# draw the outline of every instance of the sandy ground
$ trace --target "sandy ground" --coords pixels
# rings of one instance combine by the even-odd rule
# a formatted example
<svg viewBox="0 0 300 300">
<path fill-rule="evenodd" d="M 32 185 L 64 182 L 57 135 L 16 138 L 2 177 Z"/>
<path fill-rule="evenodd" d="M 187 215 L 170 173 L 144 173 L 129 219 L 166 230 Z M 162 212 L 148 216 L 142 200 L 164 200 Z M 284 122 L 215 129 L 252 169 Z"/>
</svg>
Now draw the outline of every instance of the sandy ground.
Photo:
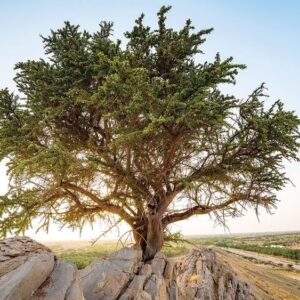
<svg viewBox="0 0 300 300">
<path fill-rule="evenodd" d="M 224 250 L 238 255 L 243 257 L 252 259 L 256 260 L 261 263 L 271 264 L 284 268 L 291 268 L 297 271 L 300 271 L 300 264 L 288 259 L 257 253 L 254 252 L 237 249 L 229 248 L 221 248 Z"/>
<path fill-rule="evenodd" d="M 263 265 L 258 259 L 257 262 L 244 258 L 245 252 L 243 257 L 239 254 L 229 252 L 222 249 L 218 249 L 217 252 L 220 258 L 241 273 L 245 280 L 251 283 L 254 288 L 257 295 L 259 295 L 260 299 L 271 300 L 271 299 L 276 300 L 293 300 L 300 299 L 300 272 L 295 270 L 289 270 L 283 267 L 268 264 L 264 261 Z"/>
</svg>

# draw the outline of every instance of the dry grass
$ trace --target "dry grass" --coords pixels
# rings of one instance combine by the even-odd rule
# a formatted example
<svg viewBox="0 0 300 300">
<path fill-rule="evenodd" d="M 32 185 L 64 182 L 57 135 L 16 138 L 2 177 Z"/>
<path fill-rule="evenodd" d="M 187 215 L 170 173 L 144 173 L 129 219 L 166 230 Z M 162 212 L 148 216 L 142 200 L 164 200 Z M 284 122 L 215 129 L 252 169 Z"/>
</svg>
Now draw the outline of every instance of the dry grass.
<svg viewBox="0 0 300 300">
<path fill-rule="evenodd" d="M 102 241 L 102 240 L 93 245 L 88 241 L 65 241 L 49 242 L 45 244 L 63 260 L 69 262 L 74 263 L 78 269 L 82 269 L 92 262 L 96 260 L 101 259 L 111 254 L 124 246 L 116 241 L 111 240 L 109 241 L 106 240 Z M 188 248 L 183 245 L 179 245 L 181 246 L 165 247 L 161 251 L 168 257 L 173 257 L 178 256 L 184 254 L 188 252 Z M 127 246 L 131 246 L 133 244 L 127 244 Z"/>
</svg>

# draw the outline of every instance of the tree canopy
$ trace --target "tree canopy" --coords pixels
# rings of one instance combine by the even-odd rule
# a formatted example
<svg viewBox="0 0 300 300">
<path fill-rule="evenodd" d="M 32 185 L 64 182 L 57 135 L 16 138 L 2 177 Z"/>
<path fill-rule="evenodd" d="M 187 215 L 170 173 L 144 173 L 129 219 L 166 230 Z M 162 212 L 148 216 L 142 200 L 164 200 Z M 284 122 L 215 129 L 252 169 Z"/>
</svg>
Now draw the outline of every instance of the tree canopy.
<svg viewBox="0 0 300 300">
<path fill-rule="evenodd" d="M 162 7 L 158 13 L 158 29 L 152 29 L 144 24 L 142 14 L 135 22 L 133 29 L 125 33 L 125 44 L 113 39 L 113 23 L 101 22 L 99 31 L 90 33 L 66 22 L 63 28 L 51 31 L 50 35 L 42 38 L 46 58 L 17 63 L 15 81 L 19 92 L 14 94 L 7 89 L 0 90 L 0 159 L 6 159 L 10 181 L 9 190 L 0 200 L 0 234 L 21 233 L 29 227 L 33 220 L 39 220 L 41 228 L 47 230 L 51 221 L 74 229 L 101 219 L 109 220 L 112 215 L 118 216 L 130 225 L 137 240 L 141 238 L 144 249 L 150 245 L 156 252 L 161 246 L 164 232 L 168 225 L 194 215 L 213 214 L 222 222 L 228 216 L 237 217 L 249 208 L 257 209 L 261 206 L 269 210 L 277 202 L 276 192 L 288 182 L 283 169 L 283 159 L 296 160 L 299 147 L 299 118 L 292 112 L 284 110 L 282 101 L 276 101 L 269 108 L 264 103 L 266 98 L 264 85 L 260 86 L 244 99 L 223 93 L 220 86 L 224 84 L 234 84 L 239 70 L 244 69 L 245 65 L 235 63 L 232 57 L 223 60 L 218 53 L 213 61 L 198 62 L 196 55 L 202 53 L 201 49 L 206 37 L 213 29 L 196 31 L 188 19 L 182 29 L 177 31 L 166 26 L 166 14 L 171 7 Z"/>
</svg>

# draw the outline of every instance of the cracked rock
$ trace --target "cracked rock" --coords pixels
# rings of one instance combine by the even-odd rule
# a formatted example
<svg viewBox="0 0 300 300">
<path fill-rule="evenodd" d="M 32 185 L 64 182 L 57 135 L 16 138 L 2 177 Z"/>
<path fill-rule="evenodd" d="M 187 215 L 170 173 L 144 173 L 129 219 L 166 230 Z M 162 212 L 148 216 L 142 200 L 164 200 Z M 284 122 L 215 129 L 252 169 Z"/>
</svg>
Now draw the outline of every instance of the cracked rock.
<svg viewBox="0 0 300 300">
<path fill-rule="evenodd" d="M 43 283 L 54 268 L 54 254 L 49 249 L 38 243 L 26 237 L 19 237 L 2 240 L 0 242 L 0 256 L 7 259 L 0 261 L 0 300 L 11 300 L 28 299 L 37 288 Z"/>
<path fill-rule="evenodd" d="M 60 261 L 48 248 L 26 237 L 18 237 L 0 241 L 0 300 L 115 300 L 205 300 L 251 300 L 256 299 L 252 292 L 249 284 L 242 279 L 243 277 L 221 259 L 217 251 L 209 248 L 195 248 L 185 257 L 175 260 L 169 260 L 161 253 L 157 253 L 152 261 L 143 264 L 141 251 L 133 248 L 124 248 L 104 259 L 94 262 L 81 271 L 71 264 Z"/>
<path fill-rule="evenodd" d="M 89 300 L 99 300 L 97 299 L 110 300 L 117 299 L 131 281 L 141 265 L 142 254 L 141 251 L 131 248 L 123 248 L 106 259 L 95 262 L 80 272 L 80 278 L 82 285 L 85 298 Z"/>
</svg>

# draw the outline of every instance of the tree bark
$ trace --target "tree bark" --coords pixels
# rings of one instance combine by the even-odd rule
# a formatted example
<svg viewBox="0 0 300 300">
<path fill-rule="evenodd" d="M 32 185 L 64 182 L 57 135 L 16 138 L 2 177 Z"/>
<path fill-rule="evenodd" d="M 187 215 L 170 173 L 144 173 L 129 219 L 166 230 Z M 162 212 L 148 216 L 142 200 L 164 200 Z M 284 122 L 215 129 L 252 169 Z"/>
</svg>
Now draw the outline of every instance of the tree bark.
<svg viewBox="0 0 300 300">
<path fill-rule="evenodd" d="M 164 237 L 164 228 L 162 222 L 162 215 L 163 215 L 159 209 L 159 205 L 161 202 L 161 198 L 157 193 L 148 203 L 146 212 L 141 218 L 139 222 L 135 223 L 135 227 L 133 231 L 135 240 L 140 247 L 143 252 L 143 260 L 148 261 L 152 259 L 158 251 L 160 251 L 163 245 Z"/>
<path fill-rule="evenodd" d="M 164 238 L 164 234 L 161 217 L 159 215 L 149 216 L 146 220 L 145 219 L 143 224 L 139 224 L 133 231 L 134 238 L 137 244 L 141 249 L 143 253 L 143 260 L 148 261 L 154 258 L 155 254 L 160 251 L 163 245 Z"/>
<path fill-rule="evenodd" d="M 162 222 L 161 218 L 157 215 L 148 218 L 148 222 L 146 230 L 147 230 L 146 243 L 143 250 L 143 260 L 146 261 L 150 260 L 154 257 L 156 253 L 160 251 L 163 245 L 164 237 Z"/>
</svg>

